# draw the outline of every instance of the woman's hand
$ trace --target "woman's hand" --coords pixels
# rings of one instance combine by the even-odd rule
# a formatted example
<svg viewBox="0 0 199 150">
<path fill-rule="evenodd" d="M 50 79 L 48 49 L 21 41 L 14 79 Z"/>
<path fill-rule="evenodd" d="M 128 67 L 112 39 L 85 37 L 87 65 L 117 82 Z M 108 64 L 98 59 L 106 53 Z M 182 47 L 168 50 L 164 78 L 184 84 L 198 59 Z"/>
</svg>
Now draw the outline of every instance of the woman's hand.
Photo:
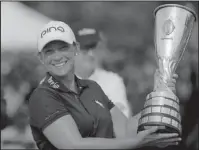
<svg viewBox="0 0 199 150">
<path fill-rule="evenodd" d="M 163 133 L 155 133 L 158 129 L 158 127 L 153 127 L 147 130 L 142 131 L 138 133 L 136 138 L 138 143 L 138 147 L 151 146 L 161 147 L 165 147 L 171 145 L 177 145 L 178 143 L 178 142 L 182 139 L 178 137 L 178 134 L 174 133 L 167 133 L 169 134 Z"/>
</svg>

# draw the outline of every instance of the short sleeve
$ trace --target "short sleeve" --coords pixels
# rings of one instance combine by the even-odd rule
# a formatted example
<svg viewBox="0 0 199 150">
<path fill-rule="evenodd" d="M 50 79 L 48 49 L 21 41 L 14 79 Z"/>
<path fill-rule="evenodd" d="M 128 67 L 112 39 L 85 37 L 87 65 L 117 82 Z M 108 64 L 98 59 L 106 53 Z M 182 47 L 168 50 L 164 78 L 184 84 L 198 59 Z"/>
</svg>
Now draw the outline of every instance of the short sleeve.
<svg viewBox="0 0 199 150">
<path fill-rule="evenodd" d="M 113 102 L 110 100 L 109 99 L 107 96 L 107 94 L 106 96 L 104 92 L 103 91 L 104 95 L 104 99 L 107 103 L 108 109 L 110 110 L 115 106 Z"/>
<path fill-rule="evenodd" d="M 58 96 L 53 92 L 49 90 L 45 89 L 36 89 L 30 97 L 29 104 L 30 121 L 30 125 L 34 126 L 42 130 L 53 122 L 57 119 L 63 116 L 68 114 L 68 110 L 64 107 L 64 105 L 60 100 Z"/>
<path fill-rule="evenodd" d="M 114 104 L 108 97 L 102 89 L 101 87 L 97 82 L 93 81 L 99 90 L 100 90 L 103 97 L 103 99 L 107 105 L 108 109 L 111 110 L 115 105 Z"/>
</svg>

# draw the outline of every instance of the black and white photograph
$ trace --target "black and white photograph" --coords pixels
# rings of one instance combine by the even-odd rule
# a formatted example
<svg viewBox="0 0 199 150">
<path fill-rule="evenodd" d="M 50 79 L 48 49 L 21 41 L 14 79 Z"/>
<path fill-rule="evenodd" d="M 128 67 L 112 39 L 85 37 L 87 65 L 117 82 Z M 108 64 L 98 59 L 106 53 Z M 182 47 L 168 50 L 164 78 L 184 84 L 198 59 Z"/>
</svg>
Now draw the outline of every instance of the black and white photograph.
<svg viewBox="0 0 199 150">
<path fill-rule="evenodd" d="M 198 1 L 16 1 L 12 1 L 1 1 L 1 149 L 20 149 L 49 150 L 72 149 L 119 149 L 142 150 L 199 150 L 198 137 L 199 114 L 198 61 Z"/>
</svg>

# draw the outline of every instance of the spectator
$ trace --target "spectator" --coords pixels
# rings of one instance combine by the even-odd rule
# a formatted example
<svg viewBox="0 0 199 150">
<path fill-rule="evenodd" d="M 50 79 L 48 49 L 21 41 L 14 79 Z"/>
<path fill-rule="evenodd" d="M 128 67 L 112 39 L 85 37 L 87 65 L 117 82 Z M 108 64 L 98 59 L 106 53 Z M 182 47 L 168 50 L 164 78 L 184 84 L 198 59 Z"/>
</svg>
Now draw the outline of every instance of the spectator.
<svg viewBox="0 0 199 150">
<path fill-rule="evenodd" d="M 76 34 L 77 40 L 80 44 L 80 52 L 76 58 L 76 75 L 77 75 L 81 78 L 93 80 L 99 84 L 105 93 L 112 102 L 124 113 L 126 117 L 130 117 L 132 115 L 132 111 L 128 101 L 127 99 L 126 90 L 123 80 L 118 74 L 108 71 L 104 70 L 101 66 L 101 64 L 97 56 L 96 55 L 97 48 L 99 44 L 101 41 L 99 32 L 95 29 L 91 28 L 83 28 L 79 30 L 78 30 Z"/>
</svg>

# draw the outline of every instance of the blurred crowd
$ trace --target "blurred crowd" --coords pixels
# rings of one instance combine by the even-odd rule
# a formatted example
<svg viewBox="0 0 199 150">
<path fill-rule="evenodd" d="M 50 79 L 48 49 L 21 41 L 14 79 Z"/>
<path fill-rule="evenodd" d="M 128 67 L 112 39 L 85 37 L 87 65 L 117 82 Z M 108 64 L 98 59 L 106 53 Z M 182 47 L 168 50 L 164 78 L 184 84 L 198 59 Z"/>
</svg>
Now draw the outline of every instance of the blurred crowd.
<svg viewBox="0 0 199 150">
<path fill-rule="evenodd" d="M 147 94 L 151 92 L 153 88 L 153 75 L 156 68 L 153 35 L 154 28 L 153 11 L 155 7 L 164 3 L 162 2 L 86 2 L 25 2 L 23 3 L 46 15 L 49 17 L 69 23 L 73 29 L 84 24 L 88 24 L 100 30 L 102 40 L 96 52 L 99 60 L 104 69 L 116 73 L 122 77 L 126 88 L 127 97 L 132 109 L 132 115 L 137 113 L 142 109 Z M 28 108 L 27 110 L 28 97 L 44 76 L 45 71 L 36 57 L 36 51 L 32 52 L 28 51 L 18 53 L 8 52 L 1 52 L 1 148 L 16 149 L 27 149 L 36 148 L 28 123 Z M 198 125 L 199 121 L 197 100 L 199 99 L 198 82 L 198 38 L 198 25 L 196 25 L 186 51 L 177 69 L 178 78 L 176 86 L 177 94 L 180 100 L 183 132 L 183 149 L 190 150 L 194 150 L 198 149 Z M 193 2 L 188 5 L 194 7 L 198 15 L 198 3 Z"/>
</svg>

